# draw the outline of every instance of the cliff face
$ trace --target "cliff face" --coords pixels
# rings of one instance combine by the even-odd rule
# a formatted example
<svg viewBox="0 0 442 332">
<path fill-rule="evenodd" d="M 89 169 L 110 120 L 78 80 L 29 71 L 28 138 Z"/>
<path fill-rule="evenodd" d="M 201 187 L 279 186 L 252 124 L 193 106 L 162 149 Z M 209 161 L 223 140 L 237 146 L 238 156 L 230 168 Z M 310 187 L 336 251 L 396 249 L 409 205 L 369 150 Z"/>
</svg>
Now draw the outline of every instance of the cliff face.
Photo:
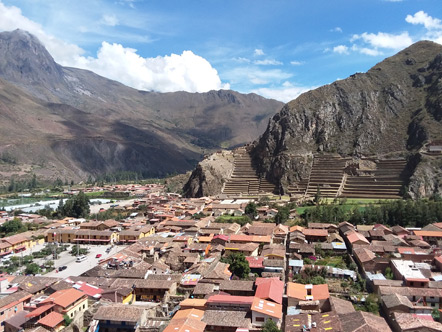
<svg viewBox="0 0 442 332">
<path fill-rule="evenodd" d="M 213 196 L 221 193 L 225 182 L 229 178 L 233 171 L 234 165 L 234 159 L 232 151 L 223 151 L 212 154 L 199 163 L 184 186 L 183 190 L 185 197 L 192 197 Z"/>
<path fill-rule="evenodd" d="M 355 74 L 345 80 L 341 80 L 306 93 L 285 105 L 280 112 L 273 116 L 265 132 L 255 144 L 252 154 L 259 171 L 275 184 L 281 184 L 285 189 L 289 182 L 298 180 L 309 172 L 308 158 L 314 153 L 322 152 L 337 153 L 356 157 L 374 155 L 385 157 L 389 155 L 416 153 L 426 142 L 440 139 L 442 135 L 442 46 L 433 42 L 423 41 L 415 44 L 378 64 L 364 74 Z M 433 184 L 425 184 L 425 188 L 420 191 L 426 195 L 438 187 Z M 420 186 L 409 183 L 412 190 Z M 438 167 L 426 171 L 431 173 L 436 171 Z"/>
</svg>

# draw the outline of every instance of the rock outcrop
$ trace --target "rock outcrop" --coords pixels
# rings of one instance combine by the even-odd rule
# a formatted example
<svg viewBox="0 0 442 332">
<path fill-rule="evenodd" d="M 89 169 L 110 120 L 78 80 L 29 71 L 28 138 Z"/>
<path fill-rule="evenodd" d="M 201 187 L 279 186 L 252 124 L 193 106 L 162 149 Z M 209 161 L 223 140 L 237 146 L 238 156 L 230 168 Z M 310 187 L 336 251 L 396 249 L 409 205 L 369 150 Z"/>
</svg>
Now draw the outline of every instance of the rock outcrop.
<svg viewBox="0 0 442 332">
<path fill-rule="evenodd" d="M 192 173 L 189 179 L 183 189 L 184 195 L 187 197 L 195 197 L 210 196 L 220 194 L 227 180 L 232 174 L 234 167 L 234 161 L 233 152 L 222 150 L 207 157 L 197 165 L 196 169 Z"/>
<path fill-rule="evenodd" d="M 381 159 L 399 155 L 408 157 L 418 152 L 427 142 L 442 139 L 442 45 L 427 41 L 417 43 L 376 65 L 366 73 L 359 73 L 347 78 L 305 93 L 284 106 L 281 111 L 272 117 L 264 134 L 255 142 L 252 152 L 254 161 L 260 173 L 273 183 L 286 189 L 289 184 L 306 177 L 310 170 L 311 165 L 308 161 L 314 153 L 336 153 L 357 158 L 364 156 L 374 156 Z M 412 196 L 428 196 L 440 189 L 440 184 L 423 179 L 440 171 L 440 166 L 435 165 L 417 166 L 409 186 Z"/>
</svg>

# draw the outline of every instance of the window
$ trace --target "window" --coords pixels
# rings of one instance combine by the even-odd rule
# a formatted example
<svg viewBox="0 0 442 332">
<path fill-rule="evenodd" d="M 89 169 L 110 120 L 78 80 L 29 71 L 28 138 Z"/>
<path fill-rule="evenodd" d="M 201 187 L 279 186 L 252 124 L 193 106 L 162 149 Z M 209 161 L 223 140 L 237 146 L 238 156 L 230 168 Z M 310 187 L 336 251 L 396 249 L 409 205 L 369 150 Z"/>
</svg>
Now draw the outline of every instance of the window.
<svg viewBox="0 0 442 332">
<path fill-rule="evenodd" d="M 264 317 L 257 317 L 256 316 L 255 321 L 260 322 L 264 322 L 265 321 Z"/>
<path fill-rule="evenodd" d="M 85 304 L 83 304 L 83 309 L 85 309 Z"/>
</svg>

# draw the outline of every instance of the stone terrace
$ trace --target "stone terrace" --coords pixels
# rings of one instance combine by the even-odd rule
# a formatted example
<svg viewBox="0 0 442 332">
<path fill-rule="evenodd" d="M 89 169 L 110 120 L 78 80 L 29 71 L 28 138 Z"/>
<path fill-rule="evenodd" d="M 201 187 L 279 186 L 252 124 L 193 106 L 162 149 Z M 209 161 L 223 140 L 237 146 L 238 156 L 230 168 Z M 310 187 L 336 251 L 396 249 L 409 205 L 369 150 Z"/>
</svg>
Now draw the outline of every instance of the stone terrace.
<svg viewBox="0 0 442 332">
<path fill-rule="evenodd" d="M 242 194 L 247 194 L 256 195 L 262 193 L 273 193 L 276 187 L 265 179 L 258 177 L 254 168 L 253 167 L 251 158 L 245 147 L 241 147 L 234 151 L 234 169 L 231 177 L 226 184 L 223 190 L 224 194 L 231 196 Z"/>
</svg>

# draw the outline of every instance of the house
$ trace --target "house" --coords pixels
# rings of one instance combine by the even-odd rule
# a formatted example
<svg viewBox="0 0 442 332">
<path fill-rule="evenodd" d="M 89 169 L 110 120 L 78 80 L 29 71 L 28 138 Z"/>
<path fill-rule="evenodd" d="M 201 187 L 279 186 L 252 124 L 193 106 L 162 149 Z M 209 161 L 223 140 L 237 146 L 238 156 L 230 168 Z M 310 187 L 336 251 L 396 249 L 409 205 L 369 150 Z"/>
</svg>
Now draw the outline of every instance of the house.
<svg viewBox="0 0 442 332">
<path fill-rule="evenodd" d="M 102 294 L 101 295 L 101 300 L 106 300 L 111 302 L 118 303 L 126 304 L 134 300 L 133 289 L 129 287 L 122 287 L 124 288 L 113 289 L 103 290 Z"/>
<path fill-rule="evenodd" d="M 311 229 L 308 228 L 304 229 L 303 233 L 307 242 L 309 243 L 316 242 L 326 242 L 329 233 L 327 229 Z"/>
<path fill-rule="evenodd" d="M 414 235 L 419 236 L 422 240 L 431 244 L 437 245 L 439 240 L 440 242 L 442 239 L 442 230 L 440 231 L 431 231 L 419 230 L 415 230 L 413 231 Z"/>
<path fill-rule="evenodd" d="M 225 292 L 231 295 L 240 296 L 252 296 L 255 294 L 254 287 L 254 283 L 253 281 L 239 280 L 224 280 L 219 282 L 219 290 L 223 292 Z"/>
<path fill-rule="evenodd" d="M 98 321 L 98 323 L 95 331 L 101 330 L 111 332 L 134 332 L 137 326 L 144 324 L 146 320 L 146 310 L 141 307 L 122 305 L 112 305 L 110 306 L 100 306 L 97 311 L 93 317 L 93 319 Z"/>
<path fill-rule="evenodd" d="M 259 327 L 263 326 L 268 319 L 272 320 L 279 328 L 281 326 L 282 318 L 282 304 L 279 304 L 256 297 L 255 298 L 251 306 L 252 316 L 252 322 L 253 326 Z"/>
<path fill-rule="evenodd" d="M 15 315 L 24 310 L 24 306 L 30 302 L 32 296 L 30 293 L 23 291 L 18 291 L 14 293 L 1 298 L 0 299 L 0 322 L 4 322 L 6 320 L 11 318 Z M 2 323 L 0 326 L 0 332 L 4 332 L 4 326 Z"/>
<path fill-rule="evenodd" d="M 250 257 L 252 256 L 247 256 L 246 259 L 248 263 L 251 270 L 251 273 L 256 273 L 259 275 L 261 274 L 264 268 L 263 261 L 264 261 L 264 257 L 256 256 Z"/>
<path fill-rule="evenodd" d="M 345 327 L 344 332 L 356 332 L 363 331 L 372 332 L 370 331 L 376 332 L 380 331 L 385 332 L 392 332 L 392 331 L 387 323 L 384 318 L 371 313 L 360 311 L 355 311 L 355 312 L 339 315 L 339 318 L 343 327 Z"/>
<path fill-rule="evenodd" d="M 370 243 L 360 232 L 356 232 L 355 231 L 347 233 L 346 232 L 345 236 L 348 242 L 352 248 L 356 245 L 358 244 L 361 245 L 369 245 Z"/>
<path fill-rule="evenodd" d="M 289 262 L 289 266 L 293 274 L 298 274 L 302 269 L 304 264 L 303 260 L 290 259 Z"/>
<path fill-rule="evenodd" d="M 297 306 L 300 301 L 319 301 L 321 307 L 329 297 L 329 292 L 327 284 L 313 285 L 305 285 L 291 282 L 287 282 L 287 287 L 288 307 Z"/>
<path fill-rule="evenodd" d="M 255 297 L 266 300 L 270 300 L 279 304 L 282 304 L 282 299 L 284 291 L 284 283 L 280 280 L 276 278 L 257 278 L 255 282 L 256 290 Z"/>
<path fill-rule="evenodd" d="M 136 301 L 158 301 L 162 300 L 166 293 L 166 292 L 172 295 L 176 294 L 177 282 L 173 280 L 160 280 L 138 279 L 117 279 L 112 285 L 113 288 L 132 287 L 134 292 Z"/>
<path fill-rule="evenodd" d="M 225 247 L 225 255 L 230 255 L 231 253 L 238 252 L 242 253 L 246 256 L 258 256 L 259 243 L 227 243 Z"/>
<path fill-rule="evenodd" d="M 433 321 L 430 315 L 427 319 L 414 314 L 396 312 L 391 315 L 390 323 L 395 330 L 395 331 L 408 332 L 438 332 L 442 331 L 442 324 L 438 322 Z"/>
<path fill-rule="evenodd" d="M 166 332 L 204 332 L 205 329 L 207 324 L 200 319 L 196 319 L 192 317 L 195 316 L 195 312 L 188 317 L 182 318 L 176 318 L 172 319 L 168 325 L 163 331 Z"/>
<path fill-rule="evenodd" d="M 80 291 L 73 288 L 70 288 L 57 291 L 46 298 L 41 304 L 54 304 L 54 311 L 58 312 L 59 314 L 66 315 L 72 319 L 77 312 L 85 312 L 88 308 L 88 296 L 84 293 Z"/>
<path fill-rule="evenodd" d="M 347 330 L 342 329 L 341 323 L 338 315 L 334 312 L 326 312 L 328 313 L 316 314 L 310 314 L 304 313 L 293 315 L 287 315 L 285 318 L 285 332 L 295 332 L 316 331 L 336 331 L 338 332 Z"/>
<path fill-rule="evenodd" d="M 39 320 L 38 319 L 37 324 L 49 330 L 50 331 L 57 332 L 65 328 L 64 323 L 64 319 L 63 315 L 57 312 L 53 311 L 48 314 Z"/>
<path fill-rule="evenodd" d="M 204 331 L 211 332 L 219 331 L 228 332 L 235 332 L 239 329 L 245 328 L 247 330 L 252 328 L 251 319 L 250 319 L 247 311 L 239 311 L 217 310 L 206 310 L 202 321 L 206 323 L 206 330 Z"/>
<path fill-rule="evenodd" d="M 248 312 L 250 309 L 253 302 L 254 298 L 253 296 L 239 296 L 225 295 L 219 294 L 217 295 L 212 295 L 207 299 L 206 306 L 208 310 L 215 310 L 238 311 L 243 311 Z"/>
<path fill-rule="evenodd" d="M 207 300 L 205 299 L 193 299 L 189 298 L 180 302 L 180 306 L 181 310 L 187 309 L 191 309 L 193 308 L 198 309 L 205 310 Z"/>
</svg>

